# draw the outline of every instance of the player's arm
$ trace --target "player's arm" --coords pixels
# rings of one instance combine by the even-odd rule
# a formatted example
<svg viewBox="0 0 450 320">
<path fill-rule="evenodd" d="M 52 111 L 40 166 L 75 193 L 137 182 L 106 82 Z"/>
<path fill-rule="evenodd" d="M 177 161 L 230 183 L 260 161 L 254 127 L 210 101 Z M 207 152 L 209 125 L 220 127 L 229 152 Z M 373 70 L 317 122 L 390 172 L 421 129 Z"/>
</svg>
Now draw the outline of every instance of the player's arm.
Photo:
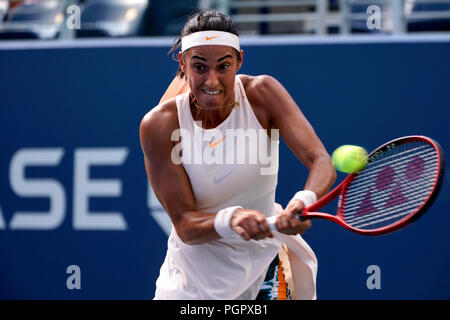
<svg viewBox="0 0 450 320">
<path fill-rule="evenodd" d="M 271 121 L 271 126 L 279 130 L 280 135 L 284 140 L 290 149 L 309 171 L 309 174 L 304 188 L 313 191 L 319 198 L 327 193 L 335 181 L 336 177 L 336 172 L 332 164 L 330 156 L 311 125 L 302 113 L 300 109 L 288 92 L 277 80 L 269 76 L 262 76 L 258 81 L 258 91 L 260 101 L 264 101 L 265 109 L 269 114 Z M 294 220 L 289 223 L 286 221 L 282 221 L 276 226 L 280 229 L 285 229 L 287 233 L 296 233 L 296 230 L 302 230 L 306 227 Z M 296 200 L 289 203 L 285 210 L 293 217 L 302 209 L 304 205 L 302 201 Z M 295 222 L 295 226 L 291 225 Z"/>
<path fill-rule="evenodd" d="M 181 78 L 177 76 L 175 76 L 171 83 L 161 98 L 159 104 L 161 104 L 166 101 L 177 96 L 177 95 L 181 94 L 185 92 L 189 89 L 188 83 L 186 82 L 184 78 Z"/>
<path fill-rule="evenodd" d="M 189 179 L 182 165 L 172 161 L 171 154 L 175 144 L 171 139 L 172 132 L 178 128 L 177 114 L 164 109 L 164 103 L 148 113 L 143 119 L 140 126 L 140 137 L 141 145 L 144 155 L 147 174 L 156 196 L 170 217 L 178 235 L 182 241 L 188 244 L 198 244 L 221 238 L 214 228 L 214 219 L 217 213 L 208 213 L 195 211 L 195 201 Z M 267 236 L 272 236 L 264 215 L 256 210 L 239 209 L 234 213 L 231 226 L 244 240 L 255 239 L 261 239 Z"/>
</svg>

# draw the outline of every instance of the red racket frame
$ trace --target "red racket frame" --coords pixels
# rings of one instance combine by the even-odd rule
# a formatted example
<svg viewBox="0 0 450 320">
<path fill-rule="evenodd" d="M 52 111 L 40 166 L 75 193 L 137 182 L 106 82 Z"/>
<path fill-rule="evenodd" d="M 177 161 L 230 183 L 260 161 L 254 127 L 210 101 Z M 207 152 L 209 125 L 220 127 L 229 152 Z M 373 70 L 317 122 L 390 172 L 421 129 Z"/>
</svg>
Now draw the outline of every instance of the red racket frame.
<svg viewBox="0 0 450 320">
<path fill-rule="evenodd" d="M 378 153 L 388 151 L 396 144 L 401 144 L 414 141 L 425 141 L 434 147 L 438 155 L 438 163 L 437 172 L 433 187 L 429 197 L 413 212 L 394 223 L 388 226 L 378 228 L 369 230 L 364 230 L 352 227 L 345 222 L 343 210 L 345 206 L 344 195 L 350 184 L 360 173 L 349 174 L 340 184 L 314 204 L 303 209 L 299 215 L 300 219 L 324 219 L 335 222 L 347 229 L 356 233 L 364 235 L 380 235 L 392 232 L 406 226 L 421 216 L 430 206 L 438 194 L 440 189 L 444 172 L 444 154 L 442 148 L 437 142 L 430 138 L 425 136 L 406 136 L 389 141 L 373 151 L 368 155 L 369 159 Z M 328 204 L 339 196 L 339 200 L 336 215 L 316 211 Z"/>
</svg>

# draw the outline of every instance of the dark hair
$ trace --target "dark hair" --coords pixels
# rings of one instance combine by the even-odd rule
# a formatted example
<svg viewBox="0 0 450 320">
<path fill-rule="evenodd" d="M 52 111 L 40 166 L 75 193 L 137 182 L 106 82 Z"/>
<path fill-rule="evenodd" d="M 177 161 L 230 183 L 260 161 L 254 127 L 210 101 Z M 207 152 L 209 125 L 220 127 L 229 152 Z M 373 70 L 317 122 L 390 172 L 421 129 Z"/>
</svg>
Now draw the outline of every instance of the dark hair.
<svg viewBox="0 0 450 320">
<path fill-rule="evenodd" d="M 229 16 L 218 11 L 213 9 L 209 9 L 205 10 L 202 10 L 190 15 L 180 34 L 173 45 L 167 54 L 172 54 L 173 60 L 179 60 L 174 57 L 175 52 L 181 45 L 181 39 L 185 36 L 195 32 L 211 30 L 229 32 L 235 34 L 239 36 L 238 29 Z M 179 67 L 176 75 L 180 78 L 184 76 L 184 72 Z M 240 54 L 238 51 L 237 57 L 239 62 L 240 58 Z"/>
</svg>

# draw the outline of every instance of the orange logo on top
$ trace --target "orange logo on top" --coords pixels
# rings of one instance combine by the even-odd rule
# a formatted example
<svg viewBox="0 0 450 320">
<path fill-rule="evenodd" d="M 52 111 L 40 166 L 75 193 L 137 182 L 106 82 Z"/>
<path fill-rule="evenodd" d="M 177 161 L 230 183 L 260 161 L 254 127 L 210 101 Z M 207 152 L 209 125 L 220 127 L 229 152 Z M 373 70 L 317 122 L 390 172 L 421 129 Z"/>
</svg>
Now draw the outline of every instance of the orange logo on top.
<svg viewBox="0 0 450 320">
<path fill-rule="evenodd" d="M 210 142 L 209 145 L 210 148 L 214 148 L 216 146 L 222 141 L 226 138 L 226 136 L 224 137 L 218 141 L 214 143 Z"/>
<path fill-rule="evenodd" d="M 209 37 L 206 36 L 206 40 L 211 40 L 218 37 L 219 36 Z"/>
</svg>

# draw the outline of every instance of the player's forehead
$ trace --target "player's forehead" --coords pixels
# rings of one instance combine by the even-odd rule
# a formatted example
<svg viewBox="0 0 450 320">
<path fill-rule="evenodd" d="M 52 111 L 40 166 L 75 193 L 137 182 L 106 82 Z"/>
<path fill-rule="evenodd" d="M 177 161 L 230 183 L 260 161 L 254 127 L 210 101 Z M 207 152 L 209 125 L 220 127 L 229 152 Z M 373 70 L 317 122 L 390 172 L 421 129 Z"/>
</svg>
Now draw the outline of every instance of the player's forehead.
<svg viewBox="0 0 450 320">
<path fill-rule="evenodd" d="M 205 59 L 210 62 L 216 62 L 219 60 L 223 60 L 227 58 L 232 57 L 230 58 L 236 57 L 236 50 L 230 46 L 220 45 L 200 45 L 202 46 L 191 47 L 187 52 L 187 57 L 194 58 L 200 58 Z"/>
</svg>

